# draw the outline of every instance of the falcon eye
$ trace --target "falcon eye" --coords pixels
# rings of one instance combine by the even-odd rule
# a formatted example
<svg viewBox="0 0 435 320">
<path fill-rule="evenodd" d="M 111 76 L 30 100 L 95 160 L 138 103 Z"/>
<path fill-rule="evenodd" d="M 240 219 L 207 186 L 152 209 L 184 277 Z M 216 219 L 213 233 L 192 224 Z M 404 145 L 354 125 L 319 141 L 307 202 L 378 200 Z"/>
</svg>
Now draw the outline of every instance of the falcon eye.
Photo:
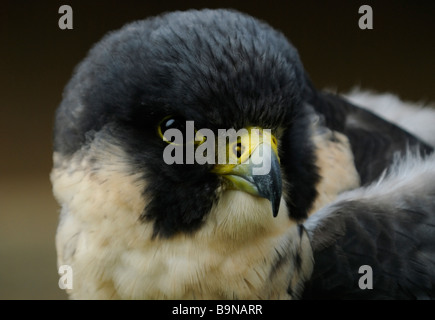
<svg viewBox="0 0 435 320">
<path fill-rule="evenodd" d="M 186 129 L 186 121 L 183 119 L 179 117 L 173 116 L 167 116 L 161 120 L 157 128 L 158 134 L 165 142 L 170 143 L 174 142 L 167 139 L 164 135 L 165 132 L 170 129 L 178 129 L 184 136 L 184 133 Z M 175 140 L 173 136 L 171 140 Z"/>
<path fill-rule="evenodd" d="M 186 123 L 185 120 L 178 117 L 175 117 L 169 116 L 167 117 L 166 117 L 161 121 L 160 126 L 161 131 L 163 132 L 169 129 L 177 129 L 184 132 Z"/>
<path fill-rule="evenodd" d="M 197 146 L 203 143 L 207 140 L 194 126 L 194 121 L 187 121 L 181 117 L 171 116 L 167 116 L 160 121 L 157 129 L 159 137 L 164 141 L 170 144 L 174 144 L 179 145 L 181 144 L 192 143 Z M 169 134 L 165 134 L 165 132 L 170 129 L 176 129 L 180 131 L 173 131 Z M 185 140 L 187 139 L 192 139 L 189 141 Z"/>
</svg>

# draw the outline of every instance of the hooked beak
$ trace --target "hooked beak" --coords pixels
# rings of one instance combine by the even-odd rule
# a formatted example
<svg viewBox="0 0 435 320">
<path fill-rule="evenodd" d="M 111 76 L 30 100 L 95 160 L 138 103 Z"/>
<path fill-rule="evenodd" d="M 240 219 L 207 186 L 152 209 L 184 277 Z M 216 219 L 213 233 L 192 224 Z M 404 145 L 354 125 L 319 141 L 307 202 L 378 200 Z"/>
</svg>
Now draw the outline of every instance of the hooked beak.
<svg viewBox="0 0 435 320">
<path fill-rule="evenodd" d="M 221 176 L 226 180 L 228 188 L 243 191 L 252 195 L 268 199 L 271 203 L 273 216 L 277 216 L 279 209 L 282 191 L 282 187 L 281 172 L 277 147 L 277 140 L 269 131 L 254 127 L 248 128 L 246 133 L 237 136 L 237 139 L 224 144 L 227 157 L 225 164 L 217 163 L 211 171 Z M 222 147 L 217 150 L 221 151 Z"/>
</svg>

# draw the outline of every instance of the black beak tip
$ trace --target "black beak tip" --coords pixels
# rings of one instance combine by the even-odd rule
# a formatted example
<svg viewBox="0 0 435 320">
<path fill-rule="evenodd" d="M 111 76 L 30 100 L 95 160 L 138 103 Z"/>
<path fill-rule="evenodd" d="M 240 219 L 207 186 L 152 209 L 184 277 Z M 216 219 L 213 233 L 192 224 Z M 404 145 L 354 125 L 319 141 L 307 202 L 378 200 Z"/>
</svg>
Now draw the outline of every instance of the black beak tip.
<svg viewBox="0 0 435 320">
<path fill-rule="evenodd" d="M 277 217 L 279 211 L 282 191 L 281 182 L 280 176 L 259 176 L 254 178 L 256 181 L 256 185 L 258 189 L 260 196 L 269 200 L 271 204 L 272 213 L 274 218 Z"/>
<path fill-rule="evenodd" d="M 277 216 L 279 211 L 280 203 L 280 199 L 277 200 L 279 201 L 271 201 L 273 216 L 275 219 Z"/>
<path fill-rule="evenodd" d="M 282 192 L 282 188 L 281 171 L 278 159 L 272 154 L 270 169 L 269 173 L 264 175 L 253 175 L 253 181 L 257 188 L 258 192 L 260 196 L 269 200 L 271 204 L 272 208 L 273 218 L 277 217 L 279 210 Z"/>
</svg>

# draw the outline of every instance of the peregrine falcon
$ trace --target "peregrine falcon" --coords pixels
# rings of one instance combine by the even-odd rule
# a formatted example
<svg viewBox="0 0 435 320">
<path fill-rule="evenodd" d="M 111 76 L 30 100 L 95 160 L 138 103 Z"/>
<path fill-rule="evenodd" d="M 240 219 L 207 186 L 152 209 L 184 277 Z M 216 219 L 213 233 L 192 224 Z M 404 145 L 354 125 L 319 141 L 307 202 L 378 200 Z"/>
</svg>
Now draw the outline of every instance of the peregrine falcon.
<svg viewBox="0 0 435 320">
<path fill-rule="evenodd" d="M 330 250 L 321 252 L 319 267 L 336 251 L 324 244 L 317 212 L 336 209 L 328 206 L 345 192 L 373 183 L 393 164 L 397 153 L 412 149 L 422 158 L 433 149 L 404 130 L 357 106 L 342 97 L 316 90 L 303 67 L 297 51 L 284 35 L 264 22 L 235 10 L 211 9 L 172 12 L 130 23 L 107 35 L 92 48 L 86 58 L 79 64 L 64 91 L 63 98 L 55 116 L 53 166 L 51 177 L 54 194 L 61 207 L 56 243 L 59 265 L 69 265 L 74 273 L 73 288 L 68 291 L 71 298 L 86 299 L 302 299 L 306 285 L 313 292 L 321 292 L 319 286 L 329 287 L 317 281 L 316 256 L 319 242 Z M 233 141 L 224 140 L 227 157 L 236 159 L 234 163 L 187 162 L 187 148 L 197 151 L 207 143 L 217 145 L 221 130 L 245 131 Z M 165 149 L 178 147 L 185 151 L 180 162 L 168 163 L 164 158 Z M 190 124 L 195 134 L 176 143 L 164 134 L 170 131 L 185 132 Z M 268 154 L 270 170 L 261 176 L 254 173 L 254 160 L 264 160 Z M 349 221 L 333 214 L 334 220 L 323 225 L 338 223 L 337 230 Z M 207 129 L 211 136 L 201 136 L 202 129 Z"/>
</svg>

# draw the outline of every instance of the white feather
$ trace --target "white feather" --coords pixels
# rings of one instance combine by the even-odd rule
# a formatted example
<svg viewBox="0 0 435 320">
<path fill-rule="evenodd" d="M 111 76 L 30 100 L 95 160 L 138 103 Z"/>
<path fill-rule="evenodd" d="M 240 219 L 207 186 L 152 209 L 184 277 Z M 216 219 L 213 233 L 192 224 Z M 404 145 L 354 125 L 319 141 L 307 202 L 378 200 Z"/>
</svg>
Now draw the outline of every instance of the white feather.
<svg viewBox="0 0 435 320">
<path fill-rule="evenodd" d="M 433 196 L 435 181 L 435 153 L 425 158 L 424 158 L 409 151 L 404 157 L 396 159 L 395 163 L 376 181 L 367 187 L 361 187 L 357 189 L 343 193 L 336 198 L 336 200 L 310 216 L 304 224 L 311 237 L 313 231 L 320 225 L 322 221 L 335 211 L 337 205 L 342 202 L 349 201 L 357 201 L 362 200 L 374 203 L 378 202 L 395 204 L 394 203 L 400 201 L 401 197 L 412 196 L 416 198 L 421 197 L 421 199 Z"/>
<path fill-rule="evenodd" d="M 413 134 L 432 146 L 435 146 L 435 104 L 430 104 L 423 102 L 415 102 L 403 101 L 398 96 L 391 93 L 384 93 L 380 94 L 370 90 L 362 90 L 358 88 L 352 90 L 348 93 L 342 95 L 351 102 L 370 111 L 395 124 Z"/>
</svg>

